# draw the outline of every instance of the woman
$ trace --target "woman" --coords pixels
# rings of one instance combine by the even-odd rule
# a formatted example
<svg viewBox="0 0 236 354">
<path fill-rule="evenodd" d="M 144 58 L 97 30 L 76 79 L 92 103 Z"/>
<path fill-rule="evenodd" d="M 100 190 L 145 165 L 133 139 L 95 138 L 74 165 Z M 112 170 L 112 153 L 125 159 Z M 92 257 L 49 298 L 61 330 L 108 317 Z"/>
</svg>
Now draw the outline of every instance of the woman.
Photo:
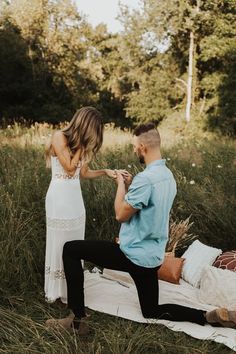
<svg viewBox="0 0 236 354">
<path fill-rule="evenodd" d="M 62 252 L 65 242 L 73 240 L 83 240 L 85 231 L 85 211 L 84 204 L 81 192 L 80 178 L 94 178 L 105 175 L 115 178 L 116 176 L 115 172 L 107 169 L 101 170 L 89 170 L 88 163 L 101 147 L 103 140 L 103 127 L 101 115 L 95 108 L 89 107 L 85 107 L 80 109 L 76 112 L 68 126 L 60 131 L 56 131 L 53 135 L 49 146 L 46 151 L 47 165 L 51 165 L 52 173 L 52 179 L 46 197 L 46 224 L 47 228 L 46 245 L 45 276 L 45 294 L 47 301 L 53 302 L 59 299 L 63 303 L 67 303 L 67 290 L 62 258 Z"/>
</svg>

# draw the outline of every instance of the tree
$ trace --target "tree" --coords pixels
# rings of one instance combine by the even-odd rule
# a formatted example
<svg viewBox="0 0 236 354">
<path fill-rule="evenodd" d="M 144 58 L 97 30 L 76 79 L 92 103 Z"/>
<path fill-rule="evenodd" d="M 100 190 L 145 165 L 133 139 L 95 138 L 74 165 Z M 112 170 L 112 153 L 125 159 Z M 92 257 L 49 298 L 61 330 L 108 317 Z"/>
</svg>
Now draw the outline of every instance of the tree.
<svg viewBox="0 0 236 354">
<path fill-rule="evenodd" d="M 124 49 L 123 38 L 118 34 L 114 34 L 108 33 L 106 26 L 102 24 L 97 26 L 94 30 L 91 29 L 88 46 L 87 47 L 87 56 L 83 62 L 83 66 L 88 71 L 88 75 L 96 81 L 96 89 L 97 99 L 96 103 L 98 107 L 103 113 L 106 122 L 113 122 L 122 127 L 129 127 L 132 123 L 132 121 L 125 117 L 124 107 L 126 100 L 126 95 L 130 88 L 127 77 L 128 68 L 123 58 L 124 54 Z"/>
<path fill-rule="evenodd" d="M 129 114 L 138 116 L 140 120 L 145 119 L 140 114 L 142 108 L 140 103 L 140 111 L 137 106 L 138 102 L 142 101 L 146 117 L 151 110 L 161 112 L 163 117 L 168 113 L 168 109 L 181 109 L 185 104 L 186 120 L 189 121 L 191 108 L 201 102 L 198 114 L 207 113 L 210 118 L 211 124 L 216 124 L 224 130 L 232 133 L 234 131 L 235 107 L 232 90 L 235 82 L 235 50 L 236 18 L 235 1 L 231 0 L 202 1 L 198 0 L 179 1 L 171 0 L 142 0 L 142 6 L 140 11 L 129 12 L 126 6 L 122 8 L 122 20 L 125 28 L 124 39 L 126 43 L 126 55 L 129 60 L 130 74 L 132 85 L 132 92 L 127 95 L 128 99 L 127 110 Z M 222 96 L 223 88 L 227 88 L 228 94 Z M 162 101 L 166 103 L 162 107 L 157 103 Z M 171 65 L 163 66 L 163 57 L 165 63 L 171 63 Z M 148 61 L 150 64 L 148 72 L 146 69 Z M 173 85 L 173 78 L 177 82 Z M 150 85 L 155 81 L 157 85 Z M 176 92 L 171 91 L 174 86 Z M 164 95 L 169 90 L 169 95 Z M 221 85 L 224 81 L 226 86 Z M 163 73 L 159 71 L 163 68 Z M 167 79 L 172 76 L 172 80 Z"/>
<path fill-rule="evenodd" d="M 21 117 L 33 113 L 28 111 L 27 107 L 32 103 L 32 93 L 33 79 L 31 63 L 28 54 L 28 49 L 18 30 L 13 25 L 7 24 L 2 28 L 0 30 L 0 98 L 1 96 L 0 105 L 0 117 Z"/>
<path fill-rule="evenodd" d="M 30 80 L 24 79 L 29 83 L 31 101 L 22 98 L 22 106 L 13 111 L 6 102 L 5 108 L 0 115 L 9 118 L 15 118 L 22 116 L 29 120 L 48 120 L 55 123 L 61 120 L 69 119 L 75 110 L 85 105 L 94 105 L 102 111 L 106 121 L 114 121 L 122 126 L 130 125 L 123 112 L 124 100 L 120 88 L 125 85 L 122 77 L 122 66 L 118 65 L 120 58 L 119 46 L 120 40 L 107 32 L 103 25 L 94 30 L 80 15 L 71 0 L 45 0 L 41 1 L 13 0 L 5 5 L 1 22 L 4 31 L 8 24 L 15 29 L 21 39 L 20 44 L 23 48 L 26 61 L 28 67 Z M 12 85 L 8 85 L 8 97 L 12 97 L 13 89 Z M 14 75 L 14 82 L 20 80 L 20 74 L 15 70 Z M 9 66 L 5 55 L 3 71 L 7 71 Z M 13 58 L 14 63 L 18 61 L 18 54 L 20 54 L 20 47 Z M 18 84 L 24 86 L 21 80 Z M 3 45 L 7 47 L 7 41 Z"/>
<path fill-rule="evenodd" d="M 198 65 L 200 84 L 200 96 L 206 100 L 205 109 L 209 118 L 209 126 L 214 129 L 218 129 L 224 133 L 231 135 L 236 134 L 236 104 L 235 99 L 236 77 L 236 44 L 235 40 L 236 34 L 236 3 L 232 0 L 223 0 L 225 1 L 216 0 L 202 3 L 202 30 L 205 34 L 201 39 L 199 46 L 199 52 Z"/>
<path fill-rule="evenodd" d="M 112 121 L 121 126 L 131 126 L 130 121 L 139 122 L 150 120 L 160 121 L 165 118 L 174 110 L 186 112 L 186 119 L 188 122 L 193 114 L 203 118 L 208 117 L 208 127 L 215 127 L 228 134 L 234 134 L 236 112 L 234 94 L 236 77 L 235 66 L 236 4 L 234 0 L 140 0 L 140 9 L 130 12 L 127 7 L 121 6 L 121 20 L 124 26 L 124 31 L 116 35 L 109 33 L 104 25 L 99 25 L 94 29 L 82 18 L 71 0 L 0 0 L 2 11 L 0 17 L 0 76 L 0 93 L 5 102 L 0 102 L 0 115 L 11 118 L 22 117 L 33 120 L 48 120 L 54 122 L 70 118 L 74 110 L 84 105 L 94 105 L 102 111 L 106 121 Z"/>
<path fill-rule="evenodd" d="M 136 10 L 130 13 L 127 7 L 121 7 L 121 17 L 124 27 L 123 35 L 125 47 L 125 53 L 124 60 L 128 68 L 127 76 L 131 86 L 131 92 L 127 93 L 127 101 L 126 108 L 127 114 L 137 121 L 154 120 L 158 122 L 167 116 L 171 108 L 179 105 L 183 93 L 175 82 L 175 78 L 179 76 L 180 72 L 169 51 L 169 42 L 171 34 L 174 33 L 176 14 L 177 6 L 169 7 L 170 1 L 163 1 L 143 0 L 143 6 L 140 11 Z M 167 29 L 167 23 L 163 23 L 163 11 L 168 14 L 169 24 Z M 166 7 L 171 10 L 166 11 Z"/>
<path fill-rule="evenodd" d="M 70 0 L 51 1 L 47 0 L 40 1 L 36 0 L 31 1 L 27 0 L 13 0 L 5 6 L 3 15 L 1 21 L 3 30 L 10 26 L 15 29 L 21 39 L 20 43 L 24 48 L 27 63 L 31 62 L 31 70 L 30 93 L 31 101 L 26 99 L 21 101 L 23 106 L 20 108 L 14 117 L 12 117 L 13 111 L 8 109 L 1 113 L 7 117 L 16 118 L 23 115 L 26 119 L 35 120 L 49 120 L 56 122 L 70 118 L 75 109 L 81 106 L 92 102 L 90 86 L 93 85 L 93 80 L 87 76 L 80 64 L 83 58 L 86 57 L 86 32 L 88 25 L 79 15 L 76 8 Z M 15 81 L 20 80 L 20 73 L 15 71 Z M 8 70 L 8 64 L 6 60 L 4 70 Z M 10 89 L 8 96 L 14 95 Z M 16 54 L 15 61 L 19 60 Z"/>
</svg>

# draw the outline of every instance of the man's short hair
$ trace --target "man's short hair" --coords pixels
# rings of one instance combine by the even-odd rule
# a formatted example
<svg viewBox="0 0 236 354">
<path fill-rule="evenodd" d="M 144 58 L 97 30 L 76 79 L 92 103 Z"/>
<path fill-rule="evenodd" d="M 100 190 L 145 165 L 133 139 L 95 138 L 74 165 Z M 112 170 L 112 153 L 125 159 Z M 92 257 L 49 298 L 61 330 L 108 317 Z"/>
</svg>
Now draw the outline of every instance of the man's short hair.
<svg viewBox="0 0 236 354">
<path fill-rule="evenodd" d="M 143 124 L 141 124 L 135 128 L 133 134 L 139 138 L 140 142 L 141 142 L 146 145 L 153 148 L 156 147 L 160 147 L 160 145 L 161 141 L 159 132 L 156 128 L 154 123 L 150 122 L 149 123 Z"/>
<path fill-rule="evenodd" d="M 155 124 L 151 122 L 149 122 L 145 124 L 141 124 L 135 128 L 133 133 L 134 133 L 135 136 L 138 136 L 149 131 L 150 130 L 156 129 L 155 128 Z"/>
</svg>

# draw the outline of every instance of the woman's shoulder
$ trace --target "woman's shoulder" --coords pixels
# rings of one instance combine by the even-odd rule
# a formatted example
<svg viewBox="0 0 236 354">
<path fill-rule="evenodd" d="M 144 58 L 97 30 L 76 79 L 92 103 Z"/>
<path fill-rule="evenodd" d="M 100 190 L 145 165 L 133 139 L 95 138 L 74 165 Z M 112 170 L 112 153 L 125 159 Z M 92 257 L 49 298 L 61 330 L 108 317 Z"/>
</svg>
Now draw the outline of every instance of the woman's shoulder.
<svg viewBox="0 0 236 354">
<path fill-rule="evenodd" d="M 65 136 L 61 130 L 57 130 L 53 132 L 52 137 L 52 144 L 58 143 L 63 144 L 67 145 L 65 144 L 67 144 L 67 140 Z"/>
</svg>

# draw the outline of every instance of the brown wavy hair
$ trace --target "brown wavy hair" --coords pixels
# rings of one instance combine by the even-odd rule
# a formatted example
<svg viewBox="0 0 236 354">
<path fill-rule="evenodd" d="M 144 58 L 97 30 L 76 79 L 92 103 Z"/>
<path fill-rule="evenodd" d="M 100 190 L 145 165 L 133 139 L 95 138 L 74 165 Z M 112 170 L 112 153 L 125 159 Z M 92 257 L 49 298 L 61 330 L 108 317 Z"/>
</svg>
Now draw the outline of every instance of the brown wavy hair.
<svg viewBox="0 0 236 354">
<path fill-rule="evenodd" d="M 102 121 L 102 117 L 101 113 L 92 107 L 84 107 L 76 111 L 68 126 L 61 130 L 67 140 L 68 147 L 72 155 L 72 157 L 79 148 L 81 151 L 81 160 L 88 162 L 94 157 L 101 147 L 103 142 L 103 133 L 104 127 Z M 46 149 L 46 157 L 48 162 L 51 152 L 51 143 Z"/>
</svg>

